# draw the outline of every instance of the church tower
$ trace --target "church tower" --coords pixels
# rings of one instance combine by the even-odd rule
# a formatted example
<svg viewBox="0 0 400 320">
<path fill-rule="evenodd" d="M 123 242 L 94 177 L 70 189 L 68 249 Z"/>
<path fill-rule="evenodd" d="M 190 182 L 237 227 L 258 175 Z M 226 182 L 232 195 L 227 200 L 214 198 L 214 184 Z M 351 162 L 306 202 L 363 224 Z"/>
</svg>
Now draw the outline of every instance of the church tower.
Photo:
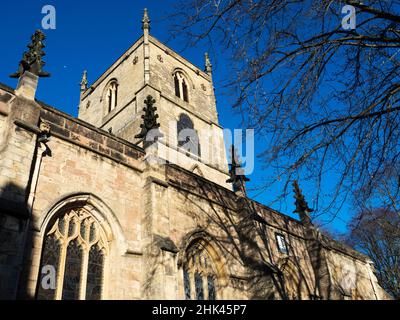
<svg viewBox="0 0 400 320">
<path fill-rule="evenodd" d="M 87 122 L 139 146 L 144 146 L 139 136 L 144 114 L 145 100 L 150 96 L 152 97 L 163 137 L 159 139 L 158 144 L 159 156 L 169 162 L 201 175 L 210 180 L 226 187 L 231 187 L 226 181 L 229 177 L 222 127 L 219 125 L 212 79 L 212 65 L 206 52 L 204 71 L 197 67 L 150 35 L 150 17 L 145 8 L 142 24 L 143 35 L 109 68 L 92 84 L 88 87 L 86 71 L 82 80 L 85 85 L 81 85 L 81 94 L 78 117 Z M 185 133 L 188 128 L 193 134 L 188 137 Z"/>
</svg>

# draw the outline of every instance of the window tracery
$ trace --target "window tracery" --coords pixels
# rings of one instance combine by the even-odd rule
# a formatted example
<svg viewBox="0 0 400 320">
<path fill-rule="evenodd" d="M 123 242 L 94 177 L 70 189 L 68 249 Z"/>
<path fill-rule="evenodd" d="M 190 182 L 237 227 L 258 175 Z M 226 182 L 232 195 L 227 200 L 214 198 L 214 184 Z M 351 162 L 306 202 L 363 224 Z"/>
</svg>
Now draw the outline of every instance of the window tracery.
<svg viewBox="0 0 400 320">
<path fill-rule="evenodd" d="M 217 297 L 217 280 L 215 267 L 211 257 L 204 246 L 199 244 L 190 247 L 186 255 L 186 260 L 183 272 L 184 278 L 184 287 L 185 299 L 206 300 L 215 300 Z"/>
<path fill-rule="evenodd" d="M 174 73 L 174 79 L 175 91 L 175 95 L 181 99 L 187 102 L 189 102 L 188 89 L 188 82 L 182 72 L 178 71 Z"/>
<path fill-rule="evenodd" d="M 104 232 L 98 222 L 83 208 L 73 209 L 58 217 L 46 233 L 42 250 L 42 255 L 37 294 L 37 298 L 46 300 L 53 299 L 61 299 L 70 300 L 87 299 L 96 300 L 101 299 L 103 291 L 103 284 L 105 261 L 107 249 Z M 56 288 L 50 289 L 43 285 L 44 277 L 47 275 L 41 272 L 44 266 L 53 266 L 56 271 Z"/>
</svg>

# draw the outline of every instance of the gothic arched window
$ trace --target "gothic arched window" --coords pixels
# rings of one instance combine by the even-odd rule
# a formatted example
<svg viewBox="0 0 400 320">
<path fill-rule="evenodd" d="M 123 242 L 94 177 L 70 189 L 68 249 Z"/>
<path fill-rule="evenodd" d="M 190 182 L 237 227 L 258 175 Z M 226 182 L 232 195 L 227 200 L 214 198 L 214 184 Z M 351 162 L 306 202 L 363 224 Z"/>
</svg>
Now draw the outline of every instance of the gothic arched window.
<svg viewBox="0 0 400 320">
<path fill-rule="evenodd" d="M 194 128 L 194 125 L 190 117 L 185 114 L 181 114 L 177 123 L 178 147 L 190 152 L 200 157 L 201 153 L 199 139 L 197 132 Z"/>
<path fill-rule="evenodd" d="M 183 279 L 185 299 L 204 300 L 215 300 L 217 297 L 217 288 L 216 290 L 217 282 L 216 271 L 215 266 L 211 257 L 201 242 L 191 246 L 186 255 L 183 271 Z"/>
<path fill-rule="evenodd" d="M 178 71 L 174 73 L 174 77 L 175 93 L 176 96 L 187 102 L 189 101 L 188 96 L 188 83 L 185 77 L 182 72 Z"/>
<path fill-rule="evenodd" d="M 56 219 L 46 233 L 43 246 L 37 294 L 37 299 L 48 300 L 54 299 L 77 300 L 81 299 L 94 300 L 98 300 L 102 298 L 103 286 L 103 280 L 106 251 L 106 240 L 104 232 L 101 227 L 84 208 L 70 210 Z M 51 273 L 44 272 L 44 270 L 55 270 L 54 282 L 51 286 Z"/>
<path fill-rule="evenodd" d="M 118 92 L 118 84 L 116 80 L 113 80 L 108 86 L 106 94 L 106 99 L 108 111 L 109 112 L 113 111 L 116 107 L 117 106 Z"/>
</svg>

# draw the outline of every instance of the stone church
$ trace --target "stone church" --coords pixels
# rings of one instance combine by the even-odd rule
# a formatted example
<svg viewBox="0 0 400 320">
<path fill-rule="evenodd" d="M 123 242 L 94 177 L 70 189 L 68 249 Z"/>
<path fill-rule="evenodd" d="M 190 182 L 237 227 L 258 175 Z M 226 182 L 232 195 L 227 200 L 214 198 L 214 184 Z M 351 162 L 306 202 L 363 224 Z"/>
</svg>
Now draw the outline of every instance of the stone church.
<svg viewBox="0 0 400 320">
<path fill-rule="evenodd" d="M 205 68 L 199 68 L 150 35 L 150 19 L 145 9 L 141 37 L 89 86 L 86 71 L 81 80 L 79 114 L 77 119 L 34 98 L 39 78 L 48 76 L 42 60 L 44 35 L 40 30 L 36 32 L 13 77 L 20 78 L 16 89 L 0 84 L 0 299 L 243 299 L 386 299 L 387 295 L 377 282 L 372 263 L 368 257 L 323 235 L 313 224 L 309 216 L 311 211 L 298 185 L 294 181 L 294 193 L 299 221 L 250 199 L 246 195 L 244 175 L 234 151 L 226 153 L 222 128 L 219 124 L 212 78 L 212 66 L 206 54 Z M 186 140 L 179 137 L 186 128 L 192 133 Z"/>
</svg>

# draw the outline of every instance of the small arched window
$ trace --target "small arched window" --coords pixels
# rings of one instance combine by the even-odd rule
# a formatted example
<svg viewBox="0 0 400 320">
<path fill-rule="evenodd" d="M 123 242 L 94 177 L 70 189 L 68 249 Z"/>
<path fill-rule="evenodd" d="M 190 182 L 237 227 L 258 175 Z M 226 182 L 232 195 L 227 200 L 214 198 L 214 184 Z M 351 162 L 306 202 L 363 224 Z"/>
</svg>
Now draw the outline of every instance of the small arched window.
<svg viewBox="0 0 400 320">
<path fill-rule="evenodd" d="M 105 235 L 101 227 L 85 209 L 80 208 L 71 210 L 59 217 L 51 226 L 46 233 L 43 245 L 37 293 L 37 299 L 46 300 L 60 299 L 67 300 L 78 300 L 82 299 L 93 300 L 98 300 L 102 298 L 104 269 L 106 253 L 106 244 Z M 54 279 L 50 278 L 55 275 Z"/>
<path fill-rule="evenodd" d="M 178 147 L 179 147 L 187 151 L 200 157 L 201 153 L 199 139 L 197 132 L 194 128 L 193 122 L 190 117 L 185 114 L 181 114 L 177 123 Z"/>
<path fill-rule="evenodd" d="M 174 73 L 174 77 L 175 93 L 176 96 L 187 102 L 189 102 L 188 93 L 188 82 L 182 72 L 178 71 Z"/>
<path fill-rule="evenodd" d="M 217 279 L 215 266 L 211 257 L 203 243 L 199 242 L 199 243 L 192 245 L 186 253 L 185 262 L 183 269 L 183 279 L 185 299 L 190 300 L 213 300 L 217 299 Z"/>
<path fill-rule="evenodd" d="M 109 112 L 113 111 L 116 108 L 118 100 L 118 84 L 116 80 L 113 80 L 108 86 L 108 88 L 106 94 L 106 99 L 108 111 Z"/>
</svg>

